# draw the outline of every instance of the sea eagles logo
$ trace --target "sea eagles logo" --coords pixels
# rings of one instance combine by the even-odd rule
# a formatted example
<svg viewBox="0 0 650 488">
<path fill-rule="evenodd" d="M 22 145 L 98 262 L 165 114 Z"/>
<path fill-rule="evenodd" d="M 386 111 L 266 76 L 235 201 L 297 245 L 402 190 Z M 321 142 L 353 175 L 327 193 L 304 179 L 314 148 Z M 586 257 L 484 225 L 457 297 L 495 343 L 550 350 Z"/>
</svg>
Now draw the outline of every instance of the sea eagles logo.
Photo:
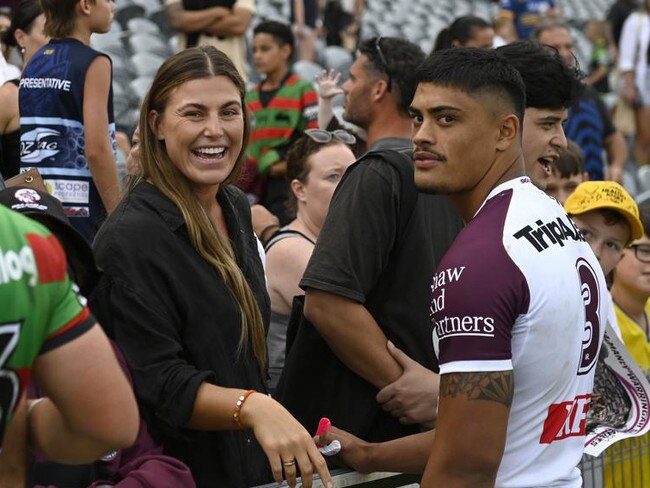
<svg viewBox="0 0 650 488">
<path fill-rule="evenodd" d="M 21 135 L 20 148 L 21 162 L 26 163 L 40 163 L 45 159 L 54 156 L 60 152 L 57 138 L 61 137 L 61 133 L 55 130 L 46 128 L 37 128 Z"/>
<path fill-rule="evenodd" d="M 31 189 L 20 189 L 16 191 L 14 197 L 19 201 L 26 204 L 34 204 L 38 202 L 41 198 L 39 194 L 35 191 Z"/>
</svg>

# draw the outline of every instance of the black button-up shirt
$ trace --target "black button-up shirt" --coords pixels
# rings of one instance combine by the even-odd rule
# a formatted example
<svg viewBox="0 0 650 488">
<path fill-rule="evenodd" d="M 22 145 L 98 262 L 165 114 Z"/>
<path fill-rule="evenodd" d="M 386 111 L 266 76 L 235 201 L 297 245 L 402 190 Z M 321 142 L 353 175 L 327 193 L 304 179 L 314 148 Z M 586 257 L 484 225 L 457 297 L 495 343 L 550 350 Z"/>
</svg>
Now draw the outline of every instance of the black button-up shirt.
<svg viewBox="0 0 650 488">
<path fill-rule="evenodd" d="M 123 351 L 131 370 L 140 407 L 154 437 L 163 444 L 165 453 L 184 461 L 190 468 L 199 487 L 245 487 L 271 480 L 266 457 L 250 432 L 240 431 L 198 432 L 184 428 L 191 416 L 197 391 L 202 382 L 209 382 L 220 386 L 266 391 L 265 382 L 250 348 L 240 356 L 236 354 L 241 328 L 239 307 L 218 273 L 192 248 L 181 212 L 163 193 L 151 184 L 143 182 L 127 195 L 100 230 L 94 244 L 97 262 L 104 274 L 91 299 L 91 306 L 100 322 Z M 237 262 L 255 295 L 267 327 L 270 311 L 263 270 L 251 224 L 250 209 L 244 193 L 233 187 L 223 186 L 217 196 L 224 213 Z"/>
</svg>

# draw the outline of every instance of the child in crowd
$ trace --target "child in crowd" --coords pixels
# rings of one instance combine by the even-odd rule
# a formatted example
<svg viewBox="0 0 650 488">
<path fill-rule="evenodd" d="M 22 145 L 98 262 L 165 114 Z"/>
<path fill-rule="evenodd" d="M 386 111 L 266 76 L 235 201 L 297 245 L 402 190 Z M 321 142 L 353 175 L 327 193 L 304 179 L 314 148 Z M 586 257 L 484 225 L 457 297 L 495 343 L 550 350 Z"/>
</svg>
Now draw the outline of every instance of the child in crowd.
<svg viewBox="0 0 650 488">
<path fill-rule="evenodd" d="M 284 205 L 289 194 L 289 185 L 285 178 L 286 170 L 286 153 L 293 142 L 299 138 L 306 129 L 317 128 L 317 95 L 311 83 L 291 73 L 291 61 L 294 50 L 294 37 L 290 26 L 276 21 L 266 21 L 257 25 L 254 30 L 253 49 L 255 67 L 265 78 L 246 95 L 246 102 L 253 119 L 253 127 L 247 154 L 249 161 L 248 179 L 243 185 L 245 190 L 261 199 L 261 203 L 280 218 L 282 224 L 289 223 L 290 218 Z M 265 183 L 261 182 L 261 174 L 268 178 Z"/>
<path fill-rule="evenodd" d="M 588 180 L 588 175 L 584 170 L 584 158 L 582 149 L 573 141 L 568 140 L 568 148 L 562 151 L 559 158 L 551 168 L 551 175 L 548 177 L 545 192 L 550 196 L 554 197 L 563 206 L 566 200 L 575 190 L 580 183 Z"/>
<path fill-rule="evenodd" d="M 634 240 L 641 238 L 644 230 L 640 220 L 638 206 L 629 193 L 618 183 L 610 181 L 595 181 L 580 183 L 573 193 L 568 196 L 564 204 L 564 208 L 571 217 L 596 255 L 605 275 L 609 276 L 623 256 L 624 249 Z"/>
<path fill-rule="evenodd" d="M 650 270 L 650 207 L 642 204 L 640 211 L 645 233 L 624 250 L 623 255 L 614 272 L 614 282 L 611 289 L 617 319 L 625 346 L 643 372 L 650 380 L 650 333 L 648 327 L 648 316 L 650 312 L 650 281 L 648 277 Z M 633 488 L 644 488 L 650 485 L 650 459 L 647 454 L 650 443 L 650 433 L 640 437 L 627 439 L 615 445 L 606 452 L 605 463 L 604 488 L 614 488 L 622 486 Z M 616 461 L 610 463 L 607 456 Z"/>
<path fill-rule="evenodd" d="M 600 264 L 605 276 L 609 275 L 623 256 L 624 250 L 632 241 L 643 237 L 643 226 L 640 220 L 638 206 L 628 192 L 618 183 L 610 181 L 582 182 L 566 200 L 564 204 L 565 209 L 590 245 Z"/>
<path fill-rule="evenodd" d="M 609 93 L 610 89 L 608 78 L 613 63 L 607 39 L 607 22 L 593 19 L 588 21 L 585 27 L 585 35 L 592 45 L 592 49 L 589 60 L 588 69 L 588 75 L 584 82 L 591 85 L 602 95 Z"/>
<path fill-rule="evenodd" d="M 42 0 L 41 4 L 46 18 L 45 33 L 53 39 L 35 54 L 25 68 L 19 87 L 19 98 L 21 133 L 21 167 L 37 167 L 43 176 L 50 192 L 61 201 L 73 225 L 87 240 L 92 241 L 107 211 L 110 213 L 120 200 L 120 190 L 115 159 L 115 126 L 113 117 L 111 61 L 109 57 L 88 47 L 92 33 L 106 33 L 110 28 L 116 4 L 111 0 Z"/>
<path fill-rule="evenodd" d="M 615 269 L 614 280 L 611 290 L 616 312 L 617 319 L 621 330 L 624 343 L 646 375 L 650 380 L 650 334 L 647 317 L 650 312 L 650 281 L 646 278 L 650 270 L 650 207 L 641 205 L 641 219 L 644 225 L 644 233 L 625 249 L 623 256 Z"/>
</svg>

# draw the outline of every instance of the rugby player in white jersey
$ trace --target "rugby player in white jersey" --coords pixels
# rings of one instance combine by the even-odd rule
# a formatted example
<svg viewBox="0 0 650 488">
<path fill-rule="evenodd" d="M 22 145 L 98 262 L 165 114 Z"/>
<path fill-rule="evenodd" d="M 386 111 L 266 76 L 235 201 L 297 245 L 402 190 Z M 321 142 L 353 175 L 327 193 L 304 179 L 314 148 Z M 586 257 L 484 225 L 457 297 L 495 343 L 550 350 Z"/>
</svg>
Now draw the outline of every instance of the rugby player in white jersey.
<svg viewBox="0 0 650 488">
<path fill-rule="evenodd" d="M 382 444 L 366 444 L 334 432 L 326 437 L 342 439 L 344 460 L 362 470 L 420 471 L 428 458 L 421 486 L 492 487 L 582 486 L 577 466 L 582 456 L 586 417 L 592 391 L 596 360 L 603 336 L 607 311 L 607 288 L 596 257 L 559 204 L 535 187 L 526 175 L 521 144 L 521 122 L 524 112 L 525 88 L 520 74 L 498 52 L 474 49 L 456 49 L 433 54 L 417 71 L 419 83 L 411 108 L 414 125 L 415 183 L 421 190 L 447 194 L 467 224 L 445 256 L 432 281 L 431 311 L 434 343 L 441 370 L 438 422 L 435 431 Z"/>
</svg>

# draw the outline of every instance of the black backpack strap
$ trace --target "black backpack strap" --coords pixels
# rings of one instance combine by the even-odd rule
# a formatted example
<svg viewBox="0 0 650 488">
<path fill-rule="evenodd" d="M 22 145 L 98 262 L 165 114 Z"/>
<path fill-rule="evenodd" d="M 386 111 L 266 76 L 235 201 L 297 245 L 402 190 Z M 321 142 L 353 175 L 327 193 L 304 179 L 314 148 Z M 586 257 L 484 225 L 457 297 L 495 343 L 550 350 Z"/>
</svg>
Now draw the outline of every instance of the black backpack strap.
<svg viewBox="0 0 650 488">
<path fill-rule="evenodd" d="M 398 238 L 402 236 L 414 212 L 418 196 L 418 191 L 414 183 L 414 175 L 412 157 L 412 149 L 405 147 L 394 149 L 382 149 L 370 151 L 364 154 L 359 160 L 360 161 L 367 158 L 380 159 L 393 167 L 399 176 L 401 189 L 400 196 L 400 210 L 399 233 Z"/>
</svg>

